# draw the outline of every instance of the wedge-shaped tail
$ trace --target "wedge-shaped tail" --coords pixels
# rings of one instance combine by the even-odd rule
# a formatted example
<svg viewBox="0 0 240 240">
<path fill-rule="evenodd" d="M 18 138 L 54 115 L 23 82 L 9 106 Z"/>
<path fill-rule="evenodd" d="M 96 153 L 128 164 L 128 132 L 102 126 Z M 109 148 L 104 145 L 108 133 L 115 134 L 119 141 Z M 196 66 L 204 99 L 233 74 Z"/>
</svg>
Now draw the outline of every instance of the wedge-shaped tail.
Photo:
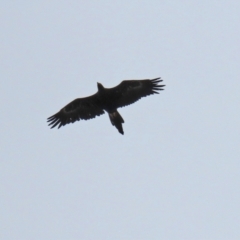
<svg viewBox="0 0 240 240">
<path fill-rule="evenodd" d="M 114 126 L 118 129 L 119 133 L 124 134 L 123 127 L 122 128 L 122 123 L 124 123 L 124 120 L 123 119 L 117 110 L 111 113 L 109 113 L 109 117 L 112 124 Z"/>
</svg>

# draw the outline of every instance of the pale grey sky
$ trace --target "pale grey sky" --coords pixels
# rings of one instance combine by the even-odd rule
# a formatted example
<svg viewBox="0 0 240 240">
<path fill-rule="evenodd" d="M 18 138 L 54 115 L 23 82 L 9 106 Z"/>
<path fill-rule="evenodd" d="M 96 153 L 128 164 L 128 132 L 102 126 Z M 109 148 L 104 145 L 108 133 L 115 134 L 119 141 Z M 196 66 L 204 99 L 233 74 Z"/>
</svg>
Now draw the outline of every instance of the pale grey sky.
<svg viewBox="0 0 240 240">
<path fill-rule="evenodd" d="M 94 240 L 199 240 L 240 239 L 240 128 L 239 124 L 240 88 L 240 2 L 235 0 L 223 1 L 124 1 L 43 1 L 0 1 L 1 86 L 0 91 L 1 108 L 0 143 L 0 240 L 69 240 L 73 239 Z M 89 121 L 82 121 L 57 129 L 50 130 L 45 120 L 75 98 L 91 95 L 97 91 L 97 82 L 101 82 L 105 87 L 113 87 L 125 79 L 140 79 L 162 77 L 167 88 L 159 95 L 151 96 L 125 108 L 118 109 L 125 121 L 124 127 L 125 135 L 120 135 L 110 122 L 107 114 Z"/>
</svg>

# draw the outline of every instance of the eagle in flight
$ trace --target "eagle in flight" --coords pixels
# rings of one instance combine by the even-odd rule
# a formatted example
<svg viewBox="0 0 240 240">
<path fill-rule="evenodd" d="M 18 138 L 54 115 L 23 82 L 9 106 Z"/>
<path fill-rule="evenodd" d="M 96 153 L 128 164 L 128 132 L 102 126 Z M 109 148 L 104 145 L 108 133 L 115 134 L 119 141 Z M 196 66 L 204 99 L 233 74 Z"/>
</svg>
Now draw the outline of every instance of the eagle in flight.
<svg viewBox="0 0 240 240">
<path fill-rule="evenodd" d="M 117 110 L 118 108 L 126 106 L 132 104 L 142 98 L 152 94 L 158 94 L 160 90 L 165 90 L 162 88 L 166 85 L 159 85 L 160 82 L 162 82 L 161 78 L 154 78 L 156 79 L 133 80 L 125 80 L 115 87 L 111 88 L 105 88 L 101 83 L 97 83 L 98 91 L 93 95 L 83 98 L 78 98 L 69 103 L 58 112 L 47 119 L 51 128 L 65 126 L 66 124 L 73 123 L 82 119 L 86 120 L 94 118 L 101 115 L 105 113 L 104 111 L 108 112 L 110 120 L 113 126 L 115 126 L 119 132 L 119 133 L 124 134 L 122 124 L 124 121 L 122 117 Z"/>
</svg>

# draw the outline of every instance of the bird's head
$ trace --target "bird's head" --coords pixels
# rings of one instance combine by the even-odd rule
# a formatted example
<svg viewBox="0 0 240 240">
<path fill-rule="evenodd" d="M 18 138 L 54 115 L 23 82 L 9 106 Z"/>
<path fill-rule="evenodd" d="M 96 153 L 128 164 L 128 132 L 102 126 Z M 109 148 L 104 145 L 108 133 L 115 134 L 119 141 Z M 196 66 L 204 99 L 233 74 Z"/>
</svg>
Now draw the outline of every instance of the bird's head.
<svg viewBox="0 0 240 240">
<path fill-rule="evenodd" d="M 104 90 L 104 86 L 100 83 L 97 82 L 97 86 L 99 91 L 103 91 Z"/>
</svg>

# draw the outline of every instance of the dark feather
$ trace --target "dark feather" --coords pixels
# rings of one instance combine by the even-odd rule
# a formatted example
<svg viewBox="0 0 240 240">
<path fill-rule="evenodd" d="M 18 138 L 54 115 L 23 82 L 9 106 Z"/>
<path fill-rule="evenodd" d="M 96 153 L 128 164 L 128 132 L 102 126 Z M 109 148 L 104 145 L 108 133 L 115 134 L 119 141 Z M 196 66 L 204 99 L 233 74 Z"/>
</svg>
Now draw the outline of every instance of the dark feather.
<svg viewBox="0 0 240 240">
<path fill-rule="evenodd" d="M 57 113 L 47 119 L 47 122 L 49 122 L 49 127 L 50 125 L 52 129 L 58 125 L 58 128 L 65 125 L 69 123 L 73 123 L 82 119 L 86 120 L 94 118 L 103 114 L 104 114 L 104 110 L 100 107 L 99 108 L 97 94 L 93 95 L 85 98 L 80 98 L 76 99 L 68 104 Z"/>
<path fill-rule="evenodd" d="M 118 86 L 107 90 L 109 91 L 115 96 L 114 99 L 114 107 L 117 108 L 132 104 L 142 98 L 152 94 L 159 94 L 158 90 L 159 91 L 164 90 L 163 87 L 166 85 L 159 85 L 159 83 L 163 81 L 161 78 L 157 78 L 153 79 L 135 80 L 126 80 L 122 81 Z"/>
</svg>

